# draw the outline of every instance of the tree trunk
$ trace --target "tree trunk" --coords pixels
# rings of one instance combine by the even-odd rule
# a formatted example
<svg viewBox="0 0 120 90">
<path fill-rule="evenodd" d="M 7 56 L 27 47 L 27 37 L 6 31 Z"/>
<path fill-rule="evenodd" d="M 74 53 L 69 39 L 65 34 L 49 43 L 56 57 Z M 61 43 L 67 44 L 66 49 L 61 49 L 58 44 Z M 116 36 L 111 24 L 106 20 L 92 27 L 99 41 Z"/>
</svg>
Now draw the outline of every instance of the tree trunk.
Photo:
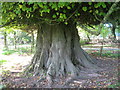
<svg viewBox="0 0 120 90">
<path fill-rule="evenodd" d="M 51 78 L 59 76 L 65 76 L 69 74 L 72 76 L 74 76 L 79 75 L 79 71 L 83 68 L 97 68 L 96 64 L 95 66 L 96 60 L 89 56 L 80 46 L 79 42 L 79 38 L 78 33 L 76 28 L 76 24 L 72 24 L 66 25 L 63 24 L 55 25 L 42 24 L 41 27 L 39 26 L 37 38 L 36 51 L 36 52 L 27 71 L 30 72 L 30 71 L 34 72 L 35 75 L 41 75 L 46 73 L 47 77 L 51 80 Z"/>
<path fill-rule="evenodd" d="M 113 24 L 112 29 L 112 33 L 114 37 L 114 40 L 116 40 L 116 36 L 115 32 L 116 26 L 117 25 Z"/>
<path fill-rule="evenodd" d="M 8 32 L 4 31 L 4 48 L 7 49 L 8 49 L 7 40 L 7 33 Z"/>
<path fill-rule="evenodd" d="M 102 55 L 104 42 L 104 36 L 101 43 L 100 52 L 100 58 Z"/>
<path fill-rule="evenodd" d="M 17 40 L 16 31 L 14 31 L 14 48 L 17 49 Z"/>
<path fill-rule="evenodd" d="M 32 30 L 31 35 L 31 53 L 33 53 L 34 47 L 34 42 L 35 44 L 34 39 L 34 32 Z"/>
</svg>

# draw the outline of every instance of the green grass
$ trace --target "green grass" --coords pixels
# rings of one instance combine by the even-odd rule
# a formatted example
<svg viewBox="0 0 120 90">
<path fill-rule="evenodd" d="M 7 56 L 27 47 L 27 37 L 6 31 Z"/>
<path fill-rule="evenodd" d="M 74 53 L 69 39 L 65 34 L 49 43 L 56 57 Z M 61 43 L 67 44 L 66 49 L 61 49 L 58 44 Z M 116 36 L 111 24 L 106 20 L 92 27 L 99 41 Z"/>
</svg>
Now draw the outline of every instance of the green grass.
<svg viewBox="0 0 120 90">
<path fill-rule="evenodd" d="M 19 56 L 20 55 L 26 55 L 24 54 L 29 55 L 30 55 L 34 53 L 35 51 L 34 49 L 32 53 L 31 52 L 31 47 L 19 47 L 19 48 L 12 50 L 3 49 L 3 53 L 1 54 L 6 55 L 10 55 L 17 52 Z"/>
<path fill-rule="evenodd" d="M 6 62 L 8 61 L 6 60 L 0 60 L 0 65 L 1 65 Z"/>
<path fill-rule="evenodd" d="M 3 50 L 3 53 L 1 54 L 6 55 L 10 55 L 16 52 L 15 50 Z"/>
<path fill-rule="evenodd" d="M 109 85 L 108 88 L 119 88 L 120 87 L 120 83 L 116 83 L 118 84 Z"/>
<path fill-rule="evenodd" d="M 102 57 L 117 58 L 120 57 L 120 54 L 116 53 L 118 52 L 114 53 L 111 51 L 105 51 L 102 53 Z M 88 53 L 93 55 L 96 56 L 100 56 L 100 52 L 98 51 L 88 51 Z"/>
<path fill-rule="evenodd" d="M 83 42 L 87 42 L 85 41 L 83 41 L 81 42 L 85 44 L 82 44 L 82 46 L 88 47 L 86 46 L 90 47 L 94 47 L 92 48 L 97 47 L 101 47 L 99 46 L 94 46 L 96 45 L 92 43 L 88 44 L 86 44 Z M 105 47 L 117 47 L 119 46 L 108 44 L 106 45 L 102 45 Z"/>
<path fill-rule="evenodd" d="M 24 55 L 25 54 L 30 55 L 34 53 L 31 53 L 31 48 L 29 47 L 20 47 L 22 48 L 18 48 L 17 51 L 19 55 Z M 34 52 L 34 51 L 33 50 L 33 52 Z"/>
</svg>

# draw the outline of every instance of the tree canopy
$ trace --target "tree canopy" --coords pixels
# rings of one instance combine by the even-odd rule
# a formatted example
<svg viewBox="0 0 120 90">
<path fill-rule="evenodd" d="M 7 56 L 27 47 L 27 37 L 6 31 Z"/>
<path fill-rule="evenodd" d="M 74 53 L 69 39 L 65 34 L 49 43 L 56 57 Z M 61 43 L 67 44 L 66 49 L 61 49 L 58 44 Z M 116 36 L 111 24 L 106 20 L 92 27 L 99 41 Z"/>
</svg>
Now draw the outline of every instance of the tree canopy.
<svg viewBox="0 0 120 90">
<path fill-rule="evenodd" d="M 70 22 L 68 21 L 76 22 L 80 22 L 81 24 L 92 25 L 96 25 L 100 23 L 106 14 L 113 3 L 114 2 L 4 2 L 0 5 L 2 5 L 2 20 L 4 24 L 8 24 L 12 22 L 14 24 L 20 25 L 21 24 L 26 24 L 34 26 L 36 24 L 45 23 L 43 22 L 50 24 L 57 24 L 62 22 L 63 23 L 67 24 Z"/>
</svg>

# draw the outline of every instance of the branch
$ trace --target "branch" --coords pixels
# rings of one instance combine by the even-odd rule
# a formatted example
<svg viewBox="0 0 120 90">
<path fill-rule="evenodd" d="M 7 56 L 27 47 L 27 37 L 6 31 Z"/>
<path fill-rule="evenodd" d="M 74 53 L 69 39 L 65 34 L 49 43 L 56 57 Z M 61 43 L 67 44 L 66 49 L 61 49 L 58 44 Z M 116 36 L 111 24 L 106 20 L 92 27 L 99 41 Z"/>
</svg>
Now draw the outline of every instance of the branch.
<svg viewBox="0 0 120 90">
<path fill-rule="evenodd" d="M 80 25 L 80 27 L 89 33 L 93 35 L 98 35 L 98 32 L 93 31 L 90 29 L 89 29 L 83 25 Z M 93 30 L 95 30 L 94 28 Z"/>
<path fill-rule="evenodd" d="M 115 9 L 118 3 L 117 1 L 113 4 L 112 4 L 111 8 L 109 10 L 106 15 L 103 19 L 99 25 L 98 30 L 97 32 L 93 31 L 82 25 L 79 26 L 84 29 L 86 31 L 90 33 L 95 35 L 99 35 L 102 29 L 103 24 L 104 24 L 112 13 Z M 93 30 L 95 30 L 94 28 Z"/>
<path fill-rule="evenodd" d="M 79 5 L 78 7 L 68 18 L 64 21 L 66 22 L 78 11 L 80 7 Z"/>
<path fill-rule="evenodd" d="M 4 24 L 5 25 L 0 25 L 0 28 L 4 27 L 8 25 L 10 25 L 10 23 L 15 21 L 16 20 L 11 20 L 11 21 Z"/>
</svg>

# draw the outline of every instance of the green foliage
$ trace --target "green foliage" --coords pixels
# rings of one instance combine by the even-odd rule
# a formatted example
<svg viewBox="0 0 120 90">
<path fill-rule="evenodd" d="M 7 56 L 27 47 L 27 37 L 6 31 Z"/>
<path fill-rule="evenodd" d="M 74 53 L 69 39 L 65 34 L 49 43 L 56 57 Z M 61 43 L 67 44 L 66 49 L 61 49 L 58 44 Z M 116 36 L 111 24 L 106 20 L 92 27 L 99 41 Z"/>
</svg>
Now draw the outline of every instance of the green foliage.
<svg viewBox="0 0 120 90">
<path fill-rule="evenodd" d="M 27 21 L 27 23 L 33 23 L 30 25 L 33 25 L 37 23 L 38 22 L 46 21 L 50 23 L 53 21 L 60 22 L 66 22 L 70 19 L 74 21 L 75 21 L 79 18 L 84 16 L 81 15 L 82 12 L 83 14 L 87 12 L 87 16 L 83 18 L 88 18 L 89 16 L 89 20 L 83 19 L 87 22 L 91 22 L 90 16 L 89 12 L 90 13 L 94 16 L 95 12 L 99 17 L 99 13 L 106 14 L 106 11 L 110 8 L 106 8 L 108 4 L 109 3 L 99 2 L 96 3 L 92 2 L 88 2 L 84 3 L 78 2 L 77 3 L 73 2 L 72 3 L 70 2 L 16 2 L 3 2 L 2 5 L 2 21 L 6 22 L 5 23 L 14 19 L 16 20 L 15 24 L 19 23 L 19 19 L 21 19 L 21 22 L 24 23 Z M 109 6 L 113 4 L 111 3 L 110 3 Z M 105 7 L 105 11 L 104 9 Z"/>
<path fill-rule="evenodd" d="M 103 27 L 103 29 L 101 31 L 100 35 L 104 38 L 106 38 L 110 32 L 110 31 L 107 27 Z"/>
</svg>

